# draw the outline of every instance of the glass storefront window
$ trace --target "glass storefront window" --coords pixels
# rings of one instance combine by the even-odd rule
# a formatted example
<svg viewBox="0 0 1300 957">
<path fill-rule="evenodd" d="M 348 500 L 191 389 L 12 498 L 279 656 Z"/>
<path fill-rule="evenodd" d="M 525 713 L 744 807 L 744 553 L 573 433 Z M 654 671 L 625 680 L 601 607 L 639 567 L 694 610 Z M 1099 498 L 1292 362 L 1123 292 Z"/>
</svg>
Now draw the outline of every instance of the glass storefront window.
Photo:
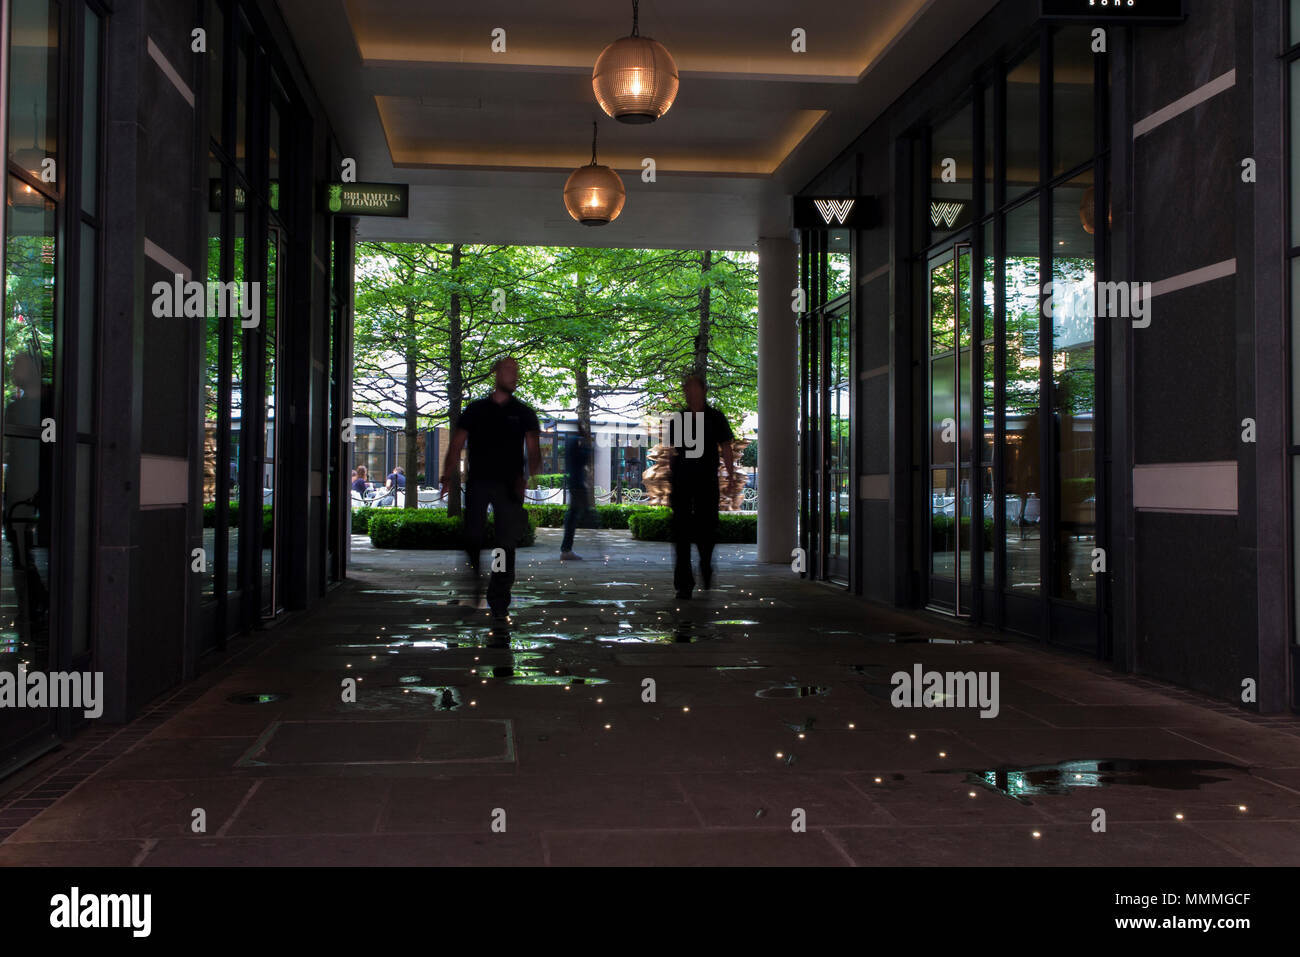
<svg viewBox="0 0 1300 957">
<path fill-rule="evenodd" d="M 1037 50 L 1007 72 L 1006 79 L 1006 201 L 1011 202 L 1038 186 L 1040 181 L 1039 167 L 1041 58 Z"/>
<path fill-rule="evenodd" d="M 1095 153 L 1095 56 L 1092 52 L 1091 28 L 1084 26 L 1069 26 L 1054 34 L 1052 59 L 1053 139 L 1052 176 L 1058 176 L 1087 162 Z"/>
<path fill-rule="evenodd" d="M 59 4 L 48 0 L 14 0 L 11 9 L 11 34 L 8 54 L 9 78 L 9 98 L 8 137 L 9 159 L 39 182 L 47 159 L 58 162 L 58 40 Z M 15 186 L 14 201 L 38 205 L 41 201 L 30 199 L 30 190 Z"/>
<path fill-rule="evenodd" d="M 1289 82 L 1292 113 L 1290 127 L 1290 157 L 1289 168 L 1291 187 L 1291 241 L 1293 245 L 1300 240 L 1300 187 L 1300 158 L 1300 117 L 1297 117 L 1297 109 L 1300 105 L 1300 60 L 1295 60 L 1289 64 Z"/>
<path fill-rule="evenodd" d="M 53 415 L 53 391 L 56 258 L 56 206 L 48 201 L 9 208 L 7 216 L 4 310 L 4 404 L 3 469 L 0 486 L 5 544 L 0 562 L 0 640 L 11 655 L 0 654 L 0 665 L 7 666 L 24 660 L 32 670 L 43 670 L 49 662 L 49 621 L 53 486 L 53 443 L 40 441 L 44 422 Z"/>
<path fill-rule="evenodd" d="M 225 143 L 225 105 L 224 98 L 225 88 L 224 79 L 225 59 L 224 54 L 225 32 L 224 21 L 221 8 L 214 0 L 207 0 L 207 91 L 209 136 L 219 144 Z"/>
<path fill-rule="evenodd" d="M 1095 287 L 1094 237 L 1085 231 L 1079 211 L 1086 198 L 1091 201 L 1092 171 L 1053 190 L 1052 286 L 1051 311 L 1053 334 L 1052 391 L 1052 434 L 1056 443 L 1057 487 L 1055 491 L 1058 565 L 1054 596 L 1092 605 L 1097 599 L 1096 575 L 1091 571 L 1092 549 L 1096 546 L 1094 293 Z"/>
<path fill-rule="evenodd" d="M 827 284 L 826 301 L 832 300 L 850 291 L 852 281 L 850 235 L 850 230 L 833 230 L 828 233 L 827 260 Z"/>
<path fill-rule="evenodd" d="M 101 28 L 100 17 L 88 7 L 85 12 L 82 132 L 81 161 L 81 200 L 83 211 L 93 215 L 97 210 L 97 200 L 99 141 L 99 94 L 100 36 Z"/>
<path fill-rule="evenodd" d="M 1005 312 L 1005 433 L 1003 459 L 1005 490 L 1005 552 L 1007 588 L 1016 593 L 1040 593 L 1040 545 L 1038 531 L 1043 518 L 1040 455 L 1041 425 L 1039 407 L 1040 382 L 1039 329 L 1040 307 L 1040 271 L 1037 204 L 1031 202 L 1020 207 L 1007 216 L 1004 292 Z"/>
<path fill-rule="evenodd" d="M 969 225 L 973 214 L 973 189 L 974 167 L 973 137 L 974 111 L 973 104 L 969 104 L 935 127 L 931 132 L 930 161 L 930 208 L 929 212 L 930 242 L 935 242 Z"/>
</svg>

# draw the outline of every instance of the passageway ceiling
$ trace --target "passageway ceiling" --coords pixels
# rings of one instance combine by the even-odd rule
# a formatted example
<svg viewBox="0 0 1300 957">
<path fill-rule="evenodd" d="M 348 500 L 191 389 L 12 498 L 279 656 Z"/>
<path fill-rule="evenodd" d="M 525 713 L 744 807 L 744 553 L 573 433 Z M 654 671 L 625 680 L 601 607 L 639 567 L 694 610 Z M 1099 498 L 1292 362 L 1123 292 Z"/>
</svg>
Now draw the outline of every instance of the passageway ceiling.
<svg viewBox="0 0 1300 957">
<path fill-rule="evenodd" d="M 631 32 L 631 2 L 605 0 L 278 0 L 317 91 L 332 119 L 346 154 L 357 158 L 360 181 L 411 183 L 410 219 L 362 218 L 359 235 L 368 239 L 667 248 L 753 249 L 759 237 L 789 235 L 790 196 L 846 147 L 861 131 L 983 16 L 997 0 L 727 0 L 642 0 L 640 32 L 663 43 L 675 57 L 681 78 L 680 95 L 668 115 L 650 126 L 625 126 L 603 115 L 591 92 L 591 68 L 604 45 Z M 585 228 L 569 218 L 561 199 L 570 170 L 590 161 L 591 120 L 600 120 L 599 161 L 620 171 L 629 194 L 622 217 L 605 227 Z M 791 52 L 791 31 L 805 29 L 808 53 Z M 492 30 L 506 30 L 506 53 L 491 52 Z M 656 161 L 657 182 L 642 183 L 642 159 Z"/>
</svg>

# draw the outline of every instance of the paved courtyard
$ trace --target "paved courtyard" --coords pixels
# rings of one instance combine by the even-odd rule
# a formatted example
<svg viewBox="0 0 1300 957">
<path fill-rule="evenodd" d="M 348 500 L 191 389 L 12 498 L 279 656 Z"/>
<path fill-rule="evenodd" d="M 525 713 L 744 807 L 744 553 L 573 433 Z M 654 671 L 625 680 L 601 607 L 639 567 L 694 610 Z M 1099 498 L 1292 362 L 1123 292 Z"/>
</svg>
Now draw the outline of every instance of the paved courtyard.
<svg viewBox="0 0 1300 957">
<path fill-rule="evenodd" d="M 486 864 L 491 865 L 1291 865 L 1300 859 L 1300 724 L 1291 718 L 1264 718 L 1016 639 L 879 608 L 798 578 L 785 567 L 754 564 L 754 547 L 720 547 L 716 588 L 684 603 L 673 598 L 668 546 L 636 543 L 624 532 L 581 532 L 576 547 L 584 562 L 559 562 L 559 530 L 542 529 L 536 547 L 522 550 L 510 631 L 493 633 L 487 612 L 451 603 L 466 591 L 457 554 L 378 551 L 354 537 L 350 579 L 311 612 L 235 643 L 227 659 L 123 727 L 97 727 L 45 759 L 0 796 L 0 865 Z M 979 707 L 893 707 L 891 675 L 920 671 L 997 673 L 997 715 L 981 718 Z"/>
</svg>

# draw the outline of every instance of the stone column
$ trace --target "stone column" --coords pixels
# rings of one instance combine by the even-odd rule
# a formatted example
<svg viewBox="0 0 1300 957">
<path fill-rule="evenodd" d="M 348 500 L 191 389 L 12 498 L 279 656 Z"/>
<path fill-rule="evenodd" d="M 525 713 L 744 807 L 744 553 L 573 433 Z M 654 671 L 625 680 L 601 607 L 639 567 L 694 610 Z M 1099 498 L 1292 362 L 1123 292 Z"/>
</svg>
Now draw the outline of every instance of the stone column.
<svg viewBox="0 0 1300 957">
<path fill-rule="evenodd" d="M 798 377 L 798 328 L 792 308 L 792 293 L 797 281 L 797 246 L 787 237 L 759 239 L 758 458 L 758 561 L 787 564 L 797 543 L 796 528 L 798 480 Z"/>
</svg>

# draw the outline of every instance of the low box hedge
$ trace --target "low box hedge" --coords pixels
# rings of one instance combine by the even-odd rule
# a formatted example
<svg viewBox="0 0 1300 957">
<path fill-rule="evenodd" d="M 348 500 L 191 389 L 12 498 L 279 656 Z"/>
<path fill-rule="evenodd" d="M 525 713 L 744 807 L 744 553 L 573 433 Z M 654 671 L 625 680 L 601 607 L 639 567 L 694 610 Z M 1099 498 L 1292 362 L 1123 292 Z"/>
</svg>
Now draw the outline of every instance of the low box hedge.
<svg viewBox="0 0 1300 957">
<path fill-rule="evenodd" d="M 375 509 L 369 520 L 369 529 L 372 545 L 378 548 L 404 549 L 447 550 L 464 548 L 463 516 L 451 517 L 442 509 Z M 536 540 L 534 519 L 529 514 L 529 523 L 519 547 L 527 547 L 534 544 Z M 487 524 L 488 532 L 487 548 L 495 547 L 493 517 L 489 516 Z"/>
<path fill-rule="evenodd" d="M 583 518 L 580 528 L 625 529 L 629 528 L 629 518 L 632 514 L 653 510 L 653 506 L 634 504 L 609 504 L 595 506 L 593 512 Z M 538 504 L 525 506 L 529 513 L 534 518 L 533 525 L 540 528 L 564 528 L 569 506 L 564 504 Z"/>
<path fill-rule="evenodd" d="M 271 545 L 273 534 L 273 505 L 262 504 L 262 536 L 264 548 Z M 207 528 L 215 527 L 216 521 L 216 502 L 203 503 L 202 509 L 203 517 L 203 526 Z M 229 502 L 228 517 L 228 526 L 237 527 L 240 522 L 240 501 L 233 500 Z"/>
<path fill-rule="evenodd" d="M 353 506 L 351 514 L 351 533 L 363 535 L 369 533 L 369 524 L 371 516 L 376 513 L 377 510 L 369 506 Z"/>
<path fill-rule="evenodd" d="M 950 516 L 935 513 L 932 517 L 932 550 L 937 551 L 949 551 L 953 549 L 954 519 Z M 994 537 L 994 521 L 990 518 L 983 518 L 983 547 L 985 551 L 993 551 Z M 968 549 L 971 545 L 971 518 L 964 515 L 961 519 L 961 546 Z"/>
<path fill-rule="evenodd" d="M 645 541 L 670 541 L 672 537 L 672 516 L 671 509 L 664 507 L 633 506 L 637 509 L 628 516 L 629 526 L 635 539 Z M 757 514 L 722 512 L 720 516 L 715 541 L 720 544 L 755 544 L 757 540 Z"/>
</svg>

